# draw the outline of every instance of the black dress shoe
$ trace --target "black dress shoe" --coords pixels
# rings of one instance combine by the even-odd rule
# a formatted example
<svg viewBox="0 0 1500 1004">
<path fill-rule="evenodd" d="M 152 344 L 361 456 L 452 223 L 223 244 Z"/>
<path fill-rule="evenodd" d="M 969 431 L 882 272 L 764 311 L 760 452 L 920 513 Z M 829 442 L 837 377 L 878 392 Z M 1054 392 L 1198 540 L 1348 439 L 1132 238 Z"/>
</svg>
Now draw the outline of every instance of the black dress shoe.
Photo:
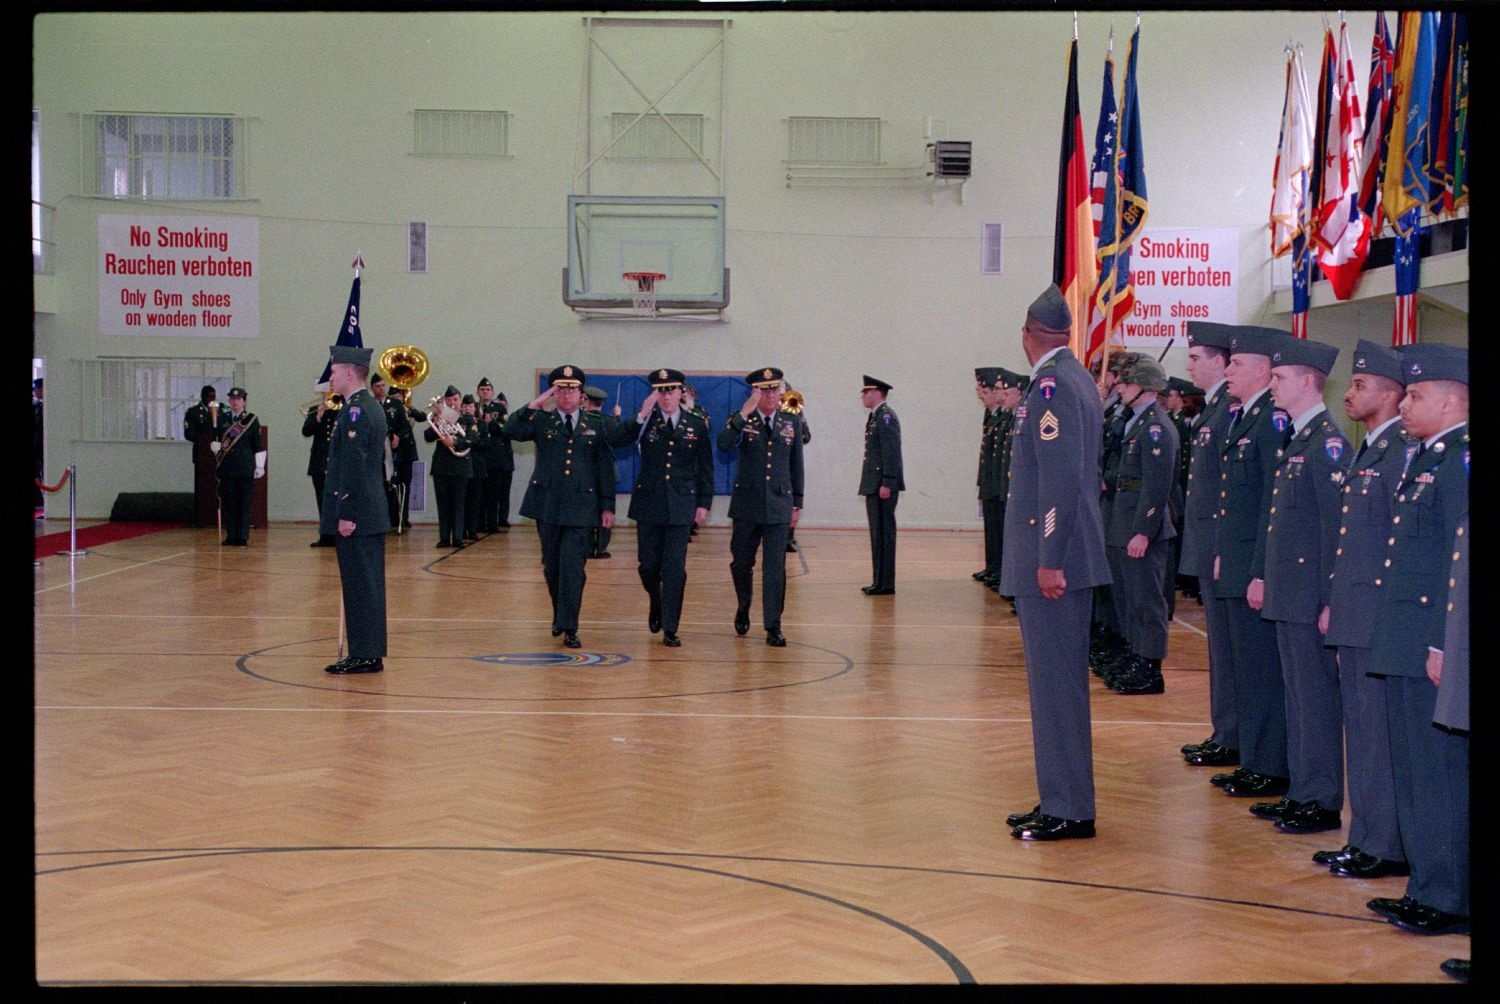
<svg viewBox="0 0 1500 1004">
<path fill-rule="evenodd" d="M 667 647 L 680 647 L 681 643 L 680 638 L 673 632 L 665 632 L 663 638 L 664 645 Z"/>
<path fill-rule="evenodd" d="M 983 569 L 970 575 L 974 580 L 984 582 L 991 576 L 987 569 Z"/>
<path fill-rule="evenodd" d="M 1446 974 L 1464 983 L 1469 983 L 1471 960 L 1455 958 L 1446 960 L 1440 964 L 1440 970 Z"/>
<path fill-rule="evenodd" d="M 325 672 L 337 675 L 378 673 L 383 671 L 383 661 L 379 659 L 358 658 L 350 657 L 325 668 Z"/>
<path fill-rule="evenodd" d="M 1039 813 L 1032 820 L 1013 829 L 1011 834 L 1014 838 L 1029 841 L 1040 841 L 1076 838 L 1091 838 L 1095 836 L 1095 820 L 1070 820 Z"/>
<path fill-rule="evenodd" d="M 1241 780 L 1246 778 L 1253 773 L 1244 767 L 1238 767 L 1233 772 L 1217 774 L 1210 777 L 1210 783 L 1219 787 L 1223 787 L 1233 781 Z"/>
<path fill-rule="evenodd" d="M 789 540 L 786 546 L 786 553 L 798 553 L 799 547 L 795 541 Z"/>
<path fill-rule="evenodd" d="M 1340 861 L 1330 863 L 1330 871 L 1334 876 L 1367 879 L 1385 877 L 1404 877 L 1410 875 L 1410 867 L 1405 861 L 1391 861 L 1355 850 L 1352 855 Z"/>
<path fill-rule="evenodd" d="M 575 631 L 568 631 L 564 633 L 564 646 L 571 648 L 581 648 L 581 643 Z"/>
<path fill-rule="evenodd" d="M 1033 821 L 1041 814 L 1040 806 L 1039 804 L 1031 810 L 1023 813 L 1013 813 L 1006 818 L 1006 824 L 1012 828 L 1020 826 Z"/>
<path fill-rule="evenodd" d="M 1410 905 L 1415 905 L 1416 901 L 1404 895 L 1401 899 L 1389 898 L 1376 898 L 1367 902 L 1367 907 L 1377 913 L 1390 919 Z"/>
<path fill-rule="evenodd" d="M 1276 823 L 1276 828 L 1282 832 L 1298 834 L 1312 833 L 1339 829 L 1341 825 L 1341 815 L 1338 811 L 1325 808 L 1314 802 L 1301 805 L 1293 812 L 1282 816 Z"/>
<path fill-rule="evenodd" d="M 551 630 L 551 634 L 554 638 L 559 636 L 563 633 L 563 629 L 559 627 L 553 627 Z"/>
<path fill-rule="evenodd" d="M 1265 819 L 1280 820 L 1300 809 L 1300 803 L 1283 797 L 1275 803 L 1267 802 L 1261 802 L 1253 803 L 1249 808 L 1250 814 Z"/>
<path fill-rule="evenodd" d="M 648 628 L 651 633 L 655 634 L 661 630 L 661 617 L 659 613 L 653 613 L 648 616 Z"/>
<path fill-rule="evenodd" d="M 1114 681 L 1110 685 L 1115 692 L 1127 696 L 1160 694 L 1164 692 L 1164 680 L 1159 672 L 1147 672 L 1139 674 L 1125 676 Z"/>
<path fill-rule="evenodd" d="M 1199 743 L 1186 744 L 1180 748 L 1181 754 L 1185 757 L 1201 752 L 1205 747 L 1214 746 L 1218 746 L 1211 737 Z"/>
<path fill-rule="evenodd" d="M 436 544 L 436 549 L 445 549 L 450 548 L 453 546 L 450 542 L 441 540 Z"/>
<path fill-rule="evenodd" d="M 748 611 L 737 611 L 734 620 L 734 627 L 736 634 L 742 636 L 747 634 L 750 625 L 750 621 Z"/>
<path fill-rule="evenodd" d="M 1403 929 L 1415 933 L 1426 935 L 1459 934 L 1466 933 L 1470 930 L 1470 919 L 1465 916 L 1447 913 L 1408 899 L 1408 905 L 1389 915 L 1390 922 Z"/>
<path fill-rule="evenodd" d="M 1188 764 L 1196 766 L 1219 766 L 1238 765 L 1240 754 L 1238 750 L 1225 747 L 1216 743 L 1209 742 L 1197 753 L 1185 755 L 1185 760 Z"/>
<path fill-rule="evenodd" d="M 1278 777 L 1249 772 L 1250 776 L 1242 781 L 1231 782 L 1222 788 L 1225 793 L 1233 797 L 1264 797 L 1285 795 L 1290 787 L 1290 778 Z"/>
<path fill-rule="evenodd" d="M 785 638 L 780 631 L 768 631 L 766 642 L 769 646 L 776 647 L 785 647 L 787 643 Z"/>
<path fill-rule="evenodd" d="M 598 559 L 608 559 L 612 557 L 611 553 L 607 551 L 601 551 L 592 556 Z"/>
<path fill-rule="evenodd" d="M 894 595 L 896 591 L 893 587 L 869 587 L 864 590 L 867 595 L 875 596 L 886 595 Z"/>
<path fill-rule="evenodd" d="M 875 591 L 877 587 L 872 584 L 860 587 L 861 592 L 868 595 Z"/>
<path fill-rule="evenodd" d="M 1356 847 L 1352 845 L 1346 845 L 1338 851 L 1324 850 L 1315 852 L 1312 856 L 1312 860 L 1316 863 L 1329 866 L 1337 866 L 1363 853 Z M 1371 854 L 1366 857 L 1373 857 Z"/>
</svg>

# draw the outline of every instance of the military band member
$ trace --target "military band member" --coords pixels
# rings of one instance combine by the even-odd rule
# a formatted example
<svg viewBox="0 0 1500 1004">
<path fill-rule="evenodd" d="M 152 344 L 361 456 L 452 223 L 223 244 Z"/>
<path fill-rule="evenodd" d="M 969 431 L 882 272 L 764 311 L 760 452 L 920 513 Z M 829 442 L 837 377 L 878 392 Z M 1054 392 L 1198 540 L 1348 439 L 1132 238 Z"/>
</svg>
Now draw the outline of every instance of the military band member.
<svg viewBox="0 0 1500 1004">
<path fill-rule="evenodd" d="M 805 409 L 805 404 L 801 394 L 784 385 L 781 397 L 780 407 L 782 411 L 798 415 L 800 419 L 802 431 L 802 442 L 804 447 L 810 444 L 812 436 L 810 425 Z M 796 529 L 794 525 L 789 531 L 786 548 L 787 553 L 796 553 L 800 550 L 795 537 Z"/>
<path fill-rule="evenodd" d="M 247 394 L 243 388 L 235 387 L 229 391 L 230 412 L 220 412 L 216 440 L 209 445 L 216 458 L 225 537 L 220 546 L 247 546 L 254 479 L 265 477 L 267 454 L 260 447 L 260 423 L 256 416 L 245 409 Z"/>
<path fill-rule="evenodd" d="M 1392 517 L 1392 501 L 1406 461 L 1407 440 L 1400 426 L 1399 406 L 1404 394 L 1401 354 L 1391 348 L 1361 339 L 1354 350 L 1351 385 L 1344 398 L 1345 415 L 1366 428 L 1362 444 L 1351 459 L 1342 487 L 1341 522 L 1327 604 L 1319 615 L 1325 644 L 1336 647 L 1346 748 L 1350 815 L 1348 842 L 1342 849 L 1315 852 L 1312 859 L 1340 877 L 1371 878 L 1409 875 L 1397 821 L 1384 679 L 1368 675 L 1378 599 L 1376 580 L 1382 577 Z"/>
<path fill-rule="evenodd" d="M 998 581 L 1003 530 L 1004 497 L 1002 452 L 1012 420 L 1012 413 L 1002 407 L 1001 367 L 982 367 L 975 370 L 977 396 L 985 408 L 982 421 L 977 483 L 984 533 L 984 567 L 971 577 L 987 586 Z"/>
<path fill-rule="evenodd" d="M 1184 413 L 1184 390 L 1198 390 L 1187 381 L 1174 376 L 1168 378 L 1164 409 L 1179 436 L 1178 465 L 1170 503 L 1172 518 L 1177 534 L 1168 544 L 1164 585 L 1168 619 L 1174 619 L 1176 598 L 1179 585 L 1179 574 L 1182 526 L 1190 450 L 1189 419 Z M 1192 582 L 1191 592 L 1196 592 L 1196 583 Z"/>
<path fill-rule="evenodd" d="M 731 571 L 738 603 L 733 624 L 738 635 L 747 634 L 757 548 L 761 550 L 763 562 L 762 611 L 768 646 L 785 647 L 786 641 L 781 631 L 781 616 L 784 604 L 786 539 L 801 517 L 804 486 L 803 451 L 801 416 L 779 410 L 782 370 L 766 366 L 745 376 L 753 391 L 739 411 L 730 416 L 717 438 L 718 449 L 737 452 L 737 466 L 729 513 L 732 522 Z"/>
<path fill-rule="evenodd" d="M 685 381 L 681 405 L 683 410 L 686 414 L 695 415 L 703 420 L 712 430 L 713 426 L 711 416 L 698 402 L 695 387 L 690 383 Z M 698 527 L 695 525 L 690 528 L 690 540 L 697 535 Z M 804 445 L 807 441 L 806 426 L 804 418 Z M 792 546 L 789 539 L 789 548 Z"/>
<path fill-rule="evenodd" d="M 370 391 L 378 407 L 382 409 L 387 425 L 387 448 L 383 457 L 382 466 L 388 505 L 388 516 L 393 529 L 400 527 L 402 498 L 396 478 L 397 474 L 396 451 L 399 440 L 397 430 L 401 422 L 406 419 L 405 409 L 390 397 L 388 385 L 384 377 L 379 372 L 372 372 L 370 379 Z"/>
<path fill-rule="evenodd" d="M 1067 346 L 1072 316 L 1063 294 L 1053 284 L 1031 304 L 1022 331 L 1022 346 L 1033 367 L 1028 391 L 1015 416 L 1010 498 L 1007 503 L 1001 593 L 1014 596 L 1020 619 L 1033 725 L 1034 760 L 1041 800 L 1033 810 L 1008 816 L 1012 837 L 1024 840 L 1087 838 L 1096 834 L 1089 703 L 1088 630 L 1093 587 L 1109 581 L 1099 503 L 1099 462 L 1102 432 L 1102 409 L 1096 388 Z"/>
<path fill-rule="evenodd" d="M 585 373 L 577 367 L 565 364 L 550 371 L 548 389 L 511 416 L 504 431 L 514 441 L 536 443 L 535 468 L 521 505 L 520 514 L 536 520 L 546 581 L 553 606 L 552 636 L 564 635 L 564 644 L 571 648 L 582 647 L 577 633 L 590 531 L 599 526 L 610 529 L 614 522 L 615 490 L 614 456 L 602 415 L 580 409 Z M 548 400 L 556 401 L 555 411 L 541 410 Z"/>
<path fill-rule="evenodd" d="M 1278 831 L 1308 833 L 1340 828 L 1344 792 L 1343 717 L 1335 651 L 1326 647 L 1317 623 L 1330 598 L 1332 573 L 1338 544 L 1342 482 L 1352 450 L 1324 406 L 1323 389 L 1338 349 L 1315 341 L 1287 338 L 1273 350 L 1270 394 L 1277 408 L 1291 416 L 1273 479 L 1265 538 L 1263 619 L 1274 622 L 1283 677 L 1291 785 L 1283 799 L 1251 805 L 1251 814 L 1274 820 Z"/>
<path fill-rule="evenodd" d="M 1370 671 L 1385 677 L 1398 821 L 1411 872 L 1403 899 L 1373 899 L 1368 906 L 1405 930 L 1425 934 L 1461 933 L 1470 927 L 1469 838 L 1469 765 L 1467 736 L 1433 725 L 1445 661 L 1445 620 L 1453 546 L 1461 516 L 1468 510 L 1469 427 L 1468 351 L 1452 346 L 1418 343 L 1402 350 L 1406 395 L 1401 407 L 1403 425 L 1415 443 L 1407 448 L 1408 460 L 1396 491 L 1386 557 L 1377 583 L 1379 599 Z"/>
<path fill-rule="evenodd" d="M 1225 375 L 1233 326 L 1195 321 L 1187 323 L 1187 370 L 1195 386 L 1205 388 L 1204 405 L 1190 426 L 1191 452 L 1185 492 L 1180 572 L 1196 577 L 1203 606 L 1208 645 L 1210 735 L 1205 741 L 1182 746 L 1182 754 L 1188 763 L 1196 766 L 1226 766 L 1239 764 L 1240 748 L 1228 607 L 1217 602 L 1220 596 L 1214 569 L 1216 522 L 1221 504 L 1223 448 L 1230 422 L 1235 417 Z"/>
<path fill-rule="evenodd" d="M 414 425 L 427 421 L 427 414 L 408 405 L 408 391 L 400 387 L 391 389 L 390 396 L 395 405 L 386 409 L 393 449 L 393 469 L 392 480 L 400 502 L 399 525 L 402 530 L 412 529 L 409 517 L 411 487 L 414 471 L 414 465 L 418 457 Z"/>
<path fill-rule="evenodd" d="M 471 445 L 470 454 L 471 468 L 465 491 L 463 537 L 465 541 L 477 542 L 482 519 L 481 510 L 484 486 L 487 479 L 487 468 L 485 459 L 490 439 L 489 426 L 479 413 L 477 399 L 472 395 L 464 394 L 461 401 L 461 421 L 465 428 Z"/>
<path fill-rule="evenodd" d="M 338 417 L 338 410 L 342 407 L 343 398 L 333 393 L 327 400 L 321 401 L 305 415 L 301 434 L 312 439 L 307 473 L 312 480 L 320 521 L 323 507 L 325 476 L 327 463 L 329 438 Z M 335 535 L 321 532 L 319 538 L 309 545 L 313 547 L 332 547 L 335 543 Z"/>
<path fill-rule="evenodd" d="M 613 443 L 618 435 L 621 423 L 618 417 L 621 409 L 618 403 L 613 406 L 613 415 L 604 411 L 604 403 L 608 398 L 607 392 L 596 386 L 584 386 L 582 406 L 584 411 L 598 415 L 602 421 L 607 436 Z M 607 559 L 611 557 L 608 547 L 612 537 L 612 528 L 597 525 L 591 532 L 588 559 Z M 618 468 L 612 457 L 610 463 L 617 482 L 618 478 Z"/>
<path fill-rule="evenodd" d="M 865 374 L 861 397 L 862 404 L 869 410 L 866 425 L 861 477 L 858 492 L 865 498 L 870 537 L 873 576 L 872 583 L 861 590 L 867 595 L 894 595 L 897 528 L 895 514 L 900 492 L 905 490 L 899 418 L 885 401 L 892 385 Z"/>
<path fill-rule="evenodd" d="M 1158 362 L 1143 356 L 1122 372 L 1118 383 L 1125 417 L 1106 539 L 1112 585 L 1129 658 L 1108 681 L 1112 689 L 1127 695 L 1162 693 L 1165 688 L 1160 666 L 1167 649 L 1167 610 L 1163 587 L 1167 549 L 1177 533 L 1171 517 L 1171 496 L 1176 483 L 1178 442 L 1176 429 L 1157 401 L 1157 393 L 1166 386 L 1166 374 Z"/>
<path fill-rule="evenodd" d="M 649 599 L 648 626 L 651 633 L 662 632 L 665 646 L 680 647 L 678 631 L 687 576 L 685 564 L 690 529 L 707 519 L 714 495 L 713 441 L 707 421 L 680 408 L 684 375 L 675 369 L 662 368 L 647 376 L 653 390 L 642 403 L 639 413 L 617 428 L 616 445 L 637 445 L 641 459 L 628 514 L 637 524 L 638 572 Z"/>
<path fill-rule="evenodd" d="M 1215 522 L 1215 601 L 1226 605 L 1241 757 L 1236 771 L 1211 777 L 1231 797 L 1285 796 L 1290 784 L 1287 751 L 1288 740 L 1283 678 L 1274 623 L 1260 617 L 1264 596 L 1265 541 L 1271 488 L 1285 431 L 1290 428 L 1291 417 L 1271 403 L 1269 393 L 1272 353 L 1291 336 L 1276 329 L 1238 325 L 1230 335 L 1230 360 L 1225 372 L 1234 414 L 1222 447 L 1219 512 Z"/>
<path fill-rule="evenodd" d="M 495 533 L 509 527 L 510 493 L 514 470 L 513 450 L 503 427 L 508 419 L 508 402 L 504 394 L 497 394 L 488 377 L 481 379 L 477 387 L 480 416 L 487 422 L 490 435 L 485 453 L 486 477 L 481 504 L 481 530 L 487 533 Z"/>
<path fill-rule="evenodd" d="M 440 407 L 435 407 L 428 427 L 422 432 L 426 441 L 435 444 L 430 467 L 438 509 L 439 529 L 437 548 L 462 548 L 466 517 L 465 508 L 468 482 L 472 468 L 470 456 L 473 444 L 469 436 L 469 428 L 461 422 L 462 395 L 454 385 L 446 388 Z"/>
<path fill-rule="evenodd" d="M 216 400 L 216 389 L 211 385 L 204 385 L 200 392 L 200 401 L 185 411 L 183 421 L 183 438 L 193 445 L 191 456 L 194 468 L 195 509 L 202 509 L 199 496 L 207 494 L 199 491 L 207 485 L 209 470 L 213 468 L 210 444 L 217 440 L 218 417 L 222 409 Z M 33 434 L 38 437 L 35 443 L 37 464 L 42 462 L 40 430 L 41 402 L 34 399 L 33 404 L 38 419 Z M 41 490 L 35 488 L 36 504 L 41 505 Z M 40 467 L 36 477 L 41 478 Z"/>
<path fill-rule="evenodd" d="M 200 402 L 190 407 L 185 411 L 183 421 L 183 438 L 189 442 L 196 442 L 200 439 L 214 436 L 218 424 L 217 419 L 220 408 L 216 401 L 216 389 L 211 385 L 204 385 L 200 392 Z"/>
<path fill-rule="evenodd" d="M 335 535 L 343 598 L 343 613 L 348 636 L 348 657 L 324 668 L 327 673 L 338 675 L 382 672 L 387 643 L 384 567 L 385 534 L 391 529 L 384 481 L 384 460 L 388 442 L 384 408 L 365 387 L 369 374 L 370 349 L 335 345 L 330 348 L 329 387 L 345 399 L 330 436 L 324 504 L 321 511 L 320 530 Z"/>
</svg>

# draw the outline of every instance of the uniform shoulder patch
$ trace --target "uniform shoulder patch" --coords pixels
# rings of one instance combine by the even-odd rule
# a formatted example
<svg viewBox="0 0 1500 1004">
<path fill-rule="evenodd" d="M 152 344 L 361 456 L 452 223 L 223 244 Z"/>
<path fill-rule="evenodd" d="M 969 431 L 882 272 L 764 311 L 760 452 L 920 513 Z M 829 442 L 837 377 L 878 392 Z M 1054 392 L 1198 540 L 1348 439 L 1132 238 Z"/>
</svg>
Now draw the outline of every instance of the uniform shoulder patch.
<svg viewBox="0 0 1500 1004">
<path fill-rule="evenodd" d="M 1050 400 L 1054 395 L 1056 391 L 1057 380 L 1055 376 L 1048 375 L 1039 378 L 1038 383 L 1039 392 L 1044 400 Z"/>
<path fill-rule="evenodd" d="M 1291 422 L 1291 417 L 1288 413 L 1278 408 L 1273 410 L 1272 417 L 1272 422 L 1277 431 L 1284 432 Z"/>
<path fill-rule="evenodd" d="M 1335 462 L 1339 461 L 1344 451 L 1344 443 L 1341 439 L 1335 438 L 1329 438 L 1325 441 L 1324 448 L 1326 453 L 1331 460 Z"/>
<path fill-rule="evenodd" d="M 358 421 L 361 415 L 361 408 L 356 405 L 348 407 L 348 417 L 350 422 L 353 423 Z"/>
<path fill-rule="evenodd" d="M 1147 431 L 1149 436 L 1153 442 L 1159 442 L 1163 434 L 1163 427 L 1158 424 L 1153 424 L 1148 427 Z"/>
</svg>

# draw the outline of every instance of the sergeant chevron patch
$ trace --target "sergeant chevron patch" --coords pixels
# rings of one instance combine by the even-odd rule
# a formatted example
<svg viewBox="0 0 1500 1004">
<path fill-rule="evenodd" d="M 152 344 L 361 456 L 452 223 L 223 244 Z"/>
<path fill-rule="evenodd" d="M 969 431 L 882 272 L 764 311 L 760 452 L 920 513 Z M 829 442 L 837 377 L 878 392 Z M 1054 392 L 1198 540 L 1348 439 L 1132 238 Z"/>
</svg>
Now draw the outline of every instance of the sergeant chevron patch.
<svg viewBox="0 0 1500 1004">
<path fill-rule="evenodd" d="M 1039 424 L 1039 433 L 1041 440 L 1049 442 L 1055 440 L 1060 432 L 1060 422 L 1054 413 L 1049 409 L 1044 414 Z"/>
</svg>

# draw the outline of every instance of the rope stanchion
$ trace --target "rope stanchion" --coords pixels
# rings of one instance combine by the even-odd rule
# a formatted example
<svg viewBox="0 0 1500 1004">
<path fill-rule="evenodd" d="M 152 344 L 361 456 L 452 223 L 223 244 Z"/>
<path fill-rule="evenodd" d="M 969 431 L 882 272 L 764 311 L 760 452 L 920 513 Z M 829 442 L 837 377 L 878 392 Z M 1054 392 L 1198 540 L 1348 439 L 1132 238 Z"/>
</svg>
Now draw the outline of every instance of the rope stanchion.
<svg viewBox="0 0 1500 1004">
<path fill-rule="evenodd" d="M 35 480 L 36 486 L 42 490 L 51 493 L 56 493 L 66 485 L 69 492 L 69 549 L 57 553 L 72 556 L 85 556 L 89 551 L 79 549 L 77 543 L 77 519 L 76 486 L 77 471 L 76 464 L 70 465 L 63 476 L 56 485 L 49 486 L 39 478 Z"/>
</svg>

